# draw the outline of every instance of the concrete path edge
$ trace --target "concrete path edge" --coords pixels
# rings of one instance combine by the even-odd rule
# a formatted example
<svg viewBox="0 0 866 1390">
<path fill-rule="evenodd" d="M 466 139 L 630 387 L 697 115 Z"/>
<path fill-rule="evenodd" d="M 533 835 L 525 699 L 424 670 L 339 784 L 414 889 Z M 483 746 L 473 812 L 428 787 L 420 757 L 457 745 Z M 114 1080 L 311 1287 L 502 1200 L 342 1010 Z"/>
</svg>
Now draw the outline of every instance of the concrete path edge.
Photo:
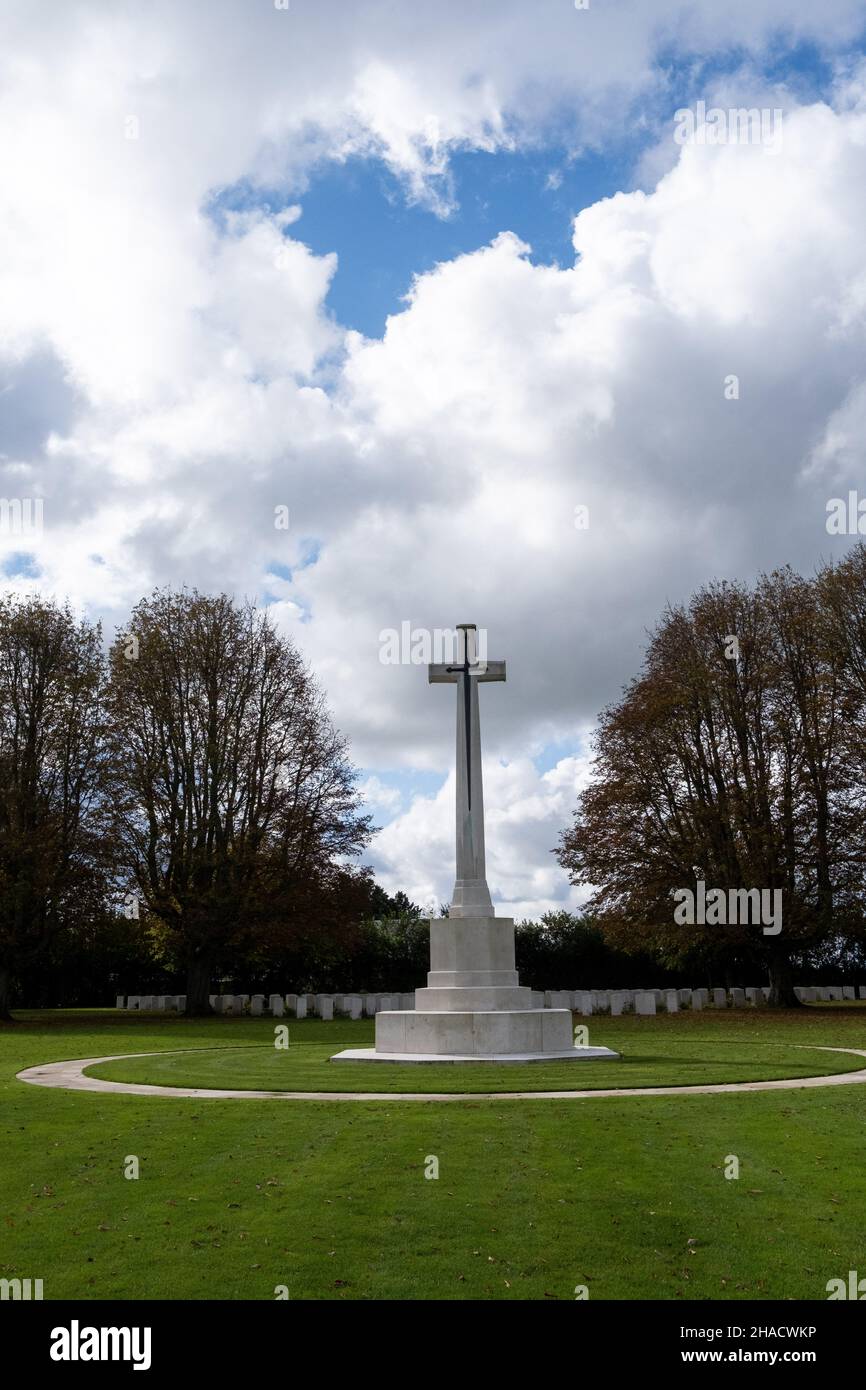
<svg viewBox="0 0 866 1390">
<path fill-rule="evenodd" d="M 118 1082 L 84 1075 L 87 1068 L 117 1060 L 136 1057 L 175 1055 L 180 1052 L 197 1053 L 215 1049 L 197 1048 L 104 1056 L 40 1064 L 17 1072 L 17 1080 L 33 1085 L 75 1091 L 158 1097 L 164 1099 L 239 1099 L 348 1102 L 438 1102 L 532 1100 L 580 1100 L 612 1098 L 730 1094 L 866 1084 L 866 1068 L 831 1075 L 733 1083 L 713 1083 L 701 1085 L 553 1091 L 433 1093 L 394 1092 L 328 1092 L 306 1091 L 290 1092 L 255 1090 L 166 1087 L 137 1083 Z M 803 1044 L 791 1045 L 866 1058 L 866 1050 Z"/>
</svg>

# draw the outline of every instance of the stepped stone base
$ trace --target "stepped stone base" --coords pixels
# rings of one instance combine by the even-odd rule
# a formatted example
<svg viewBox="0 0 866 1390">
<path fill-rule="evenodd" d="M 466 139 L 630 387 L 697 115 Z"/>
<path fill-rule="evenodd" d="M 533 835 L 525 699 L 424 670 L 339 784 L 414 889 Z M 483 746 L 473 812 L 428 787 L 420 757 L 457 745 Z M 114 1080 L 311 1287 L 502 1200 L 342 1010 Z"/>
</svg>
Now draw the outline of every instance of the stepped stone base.
<svg viewBox="0 0 866 1390">
<path fill-rule="evenodd" d="M 569 1010 L 536 1009 L 476 1011 L 448 1012 L 441 1010 L 380 1012 L 376 1017 L 376 1046 L 372 1049 L 348 1049 L 332 1057 L 332 1061 L 446 1062 L 450 1061 L 515 1062 L 569 1060 L 616 1059 L 618 1054 L 606 1048 L 575 1048 L 572 1041 L 572 1016 Z"/>
<path fill-rule="evenodd" d="M 431 958 L 426 988 L 415 990 L 415 1010 L 384 1010 L 376 1014 L 375 1048 L 347 1049 L 333 1056 L 331 1061 L 432 1062 L 516 1062 L 566 1060 L 616 1059 L 619 1055 L 607 1048 L 574 1048 L 570 1008 L 532 1008 L 532 989 L 520 986 L 515 965 L 513 920 L 484 915 L 432 920 L 430 924 Z"/>
</svg>

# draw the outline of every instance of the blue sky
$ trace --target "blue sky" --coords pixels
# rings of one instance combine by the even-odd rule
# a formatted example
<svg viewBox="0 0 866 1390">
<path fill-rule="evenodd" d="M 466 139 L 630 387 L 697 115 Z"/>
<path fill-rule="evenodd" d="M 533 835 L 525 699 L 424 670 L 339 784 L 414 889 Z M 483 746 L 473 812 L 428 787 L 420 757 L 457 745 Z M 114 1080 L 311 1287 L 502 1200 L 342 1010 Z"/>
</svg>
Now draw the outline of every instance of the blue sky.
<svg viewBox="0 0 866 1390">
<path fill-rule="evenodd" d="M 535 263 L 572 263 L 571 223 L 579 209 L 616 191 L 625 171 L 608 158 L 591 154 L 571 162 L 565 149 L 553 147 L 525 152 L 463 152 L 455 155 L 451 164 L 457 207 L 444 219 L 424 206 L 408 204 L 395 181 L 377 160 L 351 160 L 343 165 L 332 165 L 314 176 L 307 192 L 301 196 L 302 218 L 291 230 L 317 252 L 337 251 L 339 262 L 328 303 L 340 321 L 370 337 L 381 337 L 387 315 L 398 312 L 415 275 L 431 270 L 435 264 L 482 247 L 503 230 L 512 231 L 531 246 Z M 553 175 L 558 186 L 549 186 Z"/>
<path fill-rule="evenodd" d="M 378 158 L 369 157 L 322 164 L 311 173 L 308 189 L 294 197 L 244 183 L 222 191 L 210 202 L 211 215 L 219 222 L 223 211 L 299 204 L 302 217 L 288 228 L 287 235 L 301 240 L 320 256 L 336 251 L 339 266 L 328 296 L 328 307 L 341 323 L 370 337 L 382 337 L 387 315 L 399 312 L 414 277 L 432 269 L 436 263 L 479 249 L 503 230 L 512 231 L 532 246 L 532 259 L 539 263 L 569 264 L 573 259 L 571 223 L 578 210 L 617 191 L 628 177 L 627 164 L 593 152 L 574 159 L 563 146 L 553 145 L 526 151 L 464 151 L 455 153 L 449 165 L 456 206 L 445 217 L 423 204 L 408 202 L 403 187 Z"/>
<path fill-rule="evenodd" d="M 633 187 L 640 154 L 658 137 L 659 125 L 724 78 L 748 72 L 750 81 L 777 83 L 798 103 L 828 99 L 834 76 L 832 57 L 812 42 L 791 43 L 780 34 L 778 46 L 758 64 L 737 44 L 698 59 L 673 47 L 657 54 L 658 88 L 651 101 L 635 106 L 614 137 L 595 150 L 565 143 L 555 123 L 531 148 L 492 151 L 456 150 L 449 159 L 448 178 L 454 205 L 445 217 L 423 203 L 407 201 L 405 187 L 377 157 L 322 161 L 311 169 L 305 189 L 292 196 L 243 181 L 214 195 L 209 208 L 217 220 L 224 210 L 268 206 L 272 211 L 291 202 L 301 205 L 302 217 L 287 230 L 319 255 L 336 252 L 340 261 L 328 297 L 328 307 L 341 324 L 371 337 L 381 337 L 387 316 L 400 311 L 413 279 L 438 263 L 481 248 L 502 231 L 511 231 L 531 246 L 535 264 L 572 264 L 571 223 L 578 212 L 603 198 Z M 848 54 L 865 51 L 861 44 L 852 46 Z"/>
<path fill-rule="evenodd" d="M 2 563 L 3 573 L 8 577 L 36 578 L 40 572 L 36 557 L 33 553 L 24 551 L 14 551 L 6 556 Z"/>
</svg>

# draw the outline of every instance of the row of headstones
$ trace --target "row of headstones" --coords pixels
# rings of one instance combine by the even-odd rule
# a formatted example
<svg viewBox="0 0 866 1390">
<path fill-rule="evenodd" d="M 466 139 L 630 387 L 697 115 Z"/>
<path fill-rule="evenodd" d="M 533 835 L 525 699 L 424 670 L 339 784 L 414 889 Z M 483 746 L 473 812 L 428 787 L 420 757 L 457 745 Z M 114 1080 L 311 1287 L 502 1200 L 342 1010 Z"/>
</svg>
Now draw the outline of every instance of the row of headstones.
<svg viewBox="0 0 866 1390">
<path fill-rule="evenodd" d="M 765 1004 L 770 989 L 766 987 L 709 989 L 594 991 L 532 991 L 532 1008 L 566 1008 L 585 1016 L 601 1013 L 620 1015 L 624 1013 L 653 1014 L 662 1008 L 668 1013 L 687 1008 L 695 1009 L 758 1006 Z M 295 995 L 210 995 L 210 1003 L 216 1012 L 229 1015 L 239 1014 L 305 1017 L 312 1016 L 327 1020 L 340 1016 L 352 1018 L 371 1017 L 383 1010 L 414 1010 L 415 995 L 407 994 L 324 995 L 320 994 Z M 117 996 L 117 1009 L 184 1012 L 187 996 L 132 996 Z M 856 1000 L 858 992 L 852 985 L 822 987 L 796 987 L 797 996 L 805 1003 Z M 866 1000 L 866 987 L 859 986 L 859 999 Z"/>
<path fill-rule="evenodd" d="M 382 1010 L 413 1010 L 415 997 L 414 993 L 383 995 L 299 995 L 295 994 L 279 995 L 210 995 L 210 1004 L 217 1013 L 232 1015 L 248 1013 L 253 1016 L 268 1014 L 274 1017 L 293 1016 L 297 1018 L 312 1016 L 328 1020 L 340 1015 L 354 1019 L 373 1016 Z M 186 996 L 130 996 L 117 996 L 116 1005 L 118 1009 L 149 1011 L 169 1011 L 184 1012 L 186 1005 Z"/>
<path fill-rule="evenodd" d="M 654 1014 L 662 1008 L 669 1013 L 685 1009 L 757 1007 L 765 1004 L 769 995 L 769 987 L 759 987 L 723 989 L 662 989 L 610 991 L 550 991 L 543 994 L 544 1008 L 567 1008 L 584 1016 L 607 1012 L 615 1016 L 628 1012 L 647 1015 Z M 795 987 L 796 996 L 804 1003 L 856 1000 L 858 993 L 853 986 L 830 986 L 826 987 Z M 866 1001 L 866 987 L 860 986 L 859 998 Z"/>
</svg>

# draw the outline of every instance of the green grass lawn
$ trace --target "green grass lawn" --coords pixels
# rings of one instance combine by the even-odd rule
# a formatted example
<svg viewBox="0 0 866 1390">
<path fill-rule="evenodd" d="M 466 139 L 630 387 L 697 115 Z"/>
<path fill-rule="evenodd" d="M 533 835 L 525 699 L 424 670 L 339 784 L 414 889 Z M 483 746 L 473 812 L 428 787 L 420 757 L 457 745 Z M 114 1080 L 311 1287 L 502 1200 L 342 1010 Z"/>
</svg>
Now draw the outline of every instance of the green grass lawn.
<svg viewBox="0 0 866 1390">
<path fill-rule="evenodd" d="M 289 1022 L 292 1047 L 276 1054 L 271 1021 L 224 1019 L 200 1022 L 108 1013 L 21 1014 L 22 1022 L 0 1028 L 0 1277 L 43 1278 L 46 1298 L 273 1299 L 276 1285 L 286 1285 L 292 1299 L 572 1299 L 576 1284 L 587 1284 L 591 1298 L 824 1299 L 826 1280 L 866 1266 L 866 1205 L 863 1201 L 866 1086 L 715 1096 L 461 1103 L 220 1101 L 71 1093 L 28 1086 L 14 1079 L 20 1068 L 62 1058 L 201 1046 L 215 1052 L 114 1063 L 105 1073 L 180 1084 L 397 1089 L 441 1089 L 491 1089 L 490 1068 L 331 1066 L 328 1052 L 370 1040 L 370 1024 Z M 644 1020 L 590 1020 L 590 1040 L 624 1052 L 618 1063 L 562 1065 L 496 1068 L 495 1084 L 505 1088 L 669 1084 L 826 1072 L 860 1065 L 857 1058 L 798 1051 L 790 1044 L 866 1047 L 866 1010 L 813 1008 L 798 1014 L 681 1015 Z M 140 1179 L 123 1178 L 128 1155 L 140 1159 Z M 724 1178 L 727 1155 L 739 1158 L 739 1180 Z M 423 1176 L 430 1155 L 439 1159 L 439 1180 Z"/>
<path fill-rule="evenodd" d="M 731 1015 L 722 1021 L 691 1015 L 651 1020 L 632 1017 L 596 1020 L 591 1030 L 591 1040 L 621 1053 L 619 1061 L 531 1063 L 502 1065 L 474 1063 L 470 1066 L 330 1063 L 331 1055 L 343 1048 L 373 1046 L 373 1022 L 303 1020 L 289 1023 L 289 1048 L 275 1049 L 273 1022 L 240 1019 L 234 1034 L 223 1028 L 220 1041 L 229 1042 L 228 1052 L 205 1041 L 206 1051 L 127 1059 L 91 1067 L 88 1074 L 109 1079 L 170 1086 L 286 1091 L 479 1092 L 622 1088 L 744 1081 L 816 1075 L 866 1066 L 866 1060 L 842 1054 L 822 1053 L 796 1046 L 778 1036 L 778 1026 L 765 1015 Z M 172 1030 L 176 1048 L 190 1047 L 188 1026 L 182 1022 Z M 801 1043 L 811 1040 L 794 1027 L 789 1038 Z M 160 1046 L 167 1033 L 160 1029 Z"/>
</svg>

